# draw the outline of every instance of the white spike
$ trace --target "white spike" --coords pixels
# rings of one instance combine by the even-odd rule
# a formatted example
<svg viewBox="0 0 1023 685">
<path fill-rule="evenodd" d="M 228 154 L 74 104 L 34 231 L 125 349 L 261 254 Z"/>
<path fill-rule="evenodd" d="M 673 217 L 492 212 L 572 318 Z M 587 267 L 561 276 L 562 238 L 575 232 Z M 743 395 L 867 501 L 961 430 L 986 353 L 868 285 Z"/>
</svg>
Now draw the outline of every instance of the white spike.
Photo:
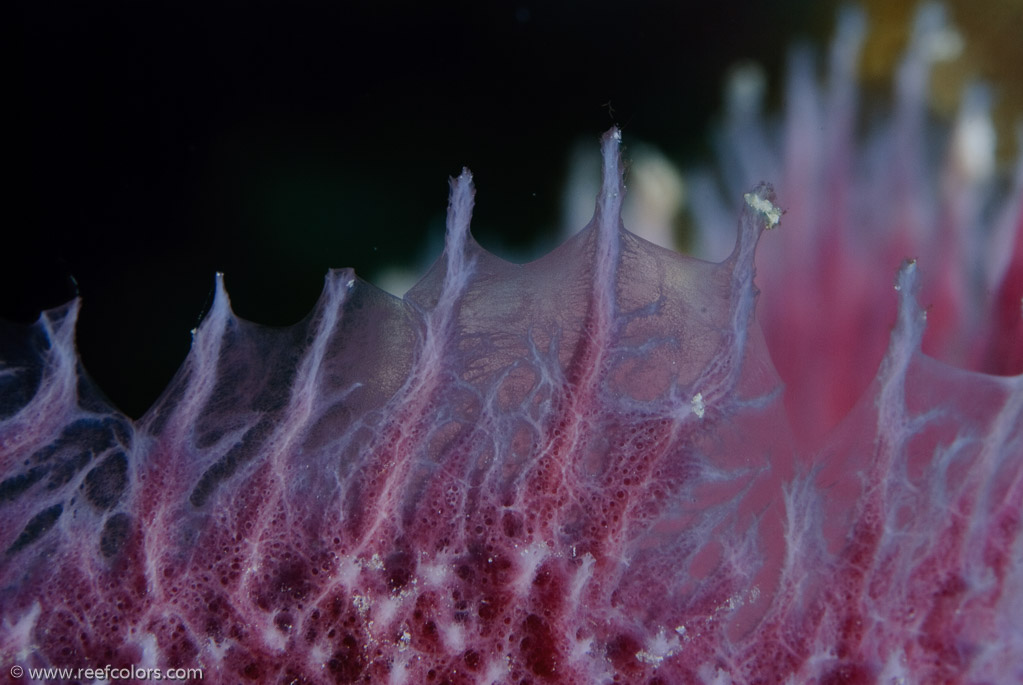
<svg viewBox="0 0 1023 685">
<path fill-rule="evenodd" d="M 194 380 L 188 384 L 187 393 L 177 407 L 175 421 L 182 425 L 191 425 L 216 385 L 217 369 L 228 323 L 234 316 L 224 282 L 224 274 L 218 271 L 215 275 L 215 291 L 213 303 L 209 311 L 197 328 L 192 330 L 192 345 L 186 363 L 192 370 Z"/>
<path fill-rule="evenodd" d="M 917 292 L 919 287 L 916 260 L 906 259 L 900 267 L 895 278 L 894 288 L 898 295 L 899 302 L 896 323 L 891 334 L 885 359 L 879 377 L 886 378 L 886 387 L 891 385 L 891 378 L 903 376 L 913 353 L 920 347 L 926 320 L 926 311 L 921 308 L 917 300 Z"/>
<path fill-rule="evenodd" d="M 860 51 L 866 31 L 866 20 L 862 9 L 855 7 L 846 7 L 841 10 L 838 18 L 836 35 L 831 47 L 831 85 L 834 86 L 837 78 L 852 85 L 855 80 L 856 68 L 859 58 Z"/>
<path fill-rule="evenodd" d="M 707 405 L 713 405 L 723 394 L 731 391 L 741 372 L 742 360 L 749 327 L 753 317 L 757 291 L 754 285 L 754 262 L 757 243 L 762 232 L 777 225 L 783 212 L 777 207 L 773 190 L 769 184 L 761 184 L 743 196 L 747 206 L 743 208 L 740 218 L 736 245 L 728 261 L 731 265 L 730 310 L 730 327 L 729 342 L 720 348 L 697 381 L 700 392 L 691 400 L 691 407 L 699 418 Z"/>
<path fill-rule="evenodd" d="M 614 312 L 614 294 L 620 251 L 619 227 L 621 220 L 620 215 L 624 189 L 620 155 L 621 131 L 613 126 L 602 138 L 602 151 L 603 163 L 602 186 L 598 199 L 595 219 L 597 224 L 597 246 L 594 270 L 594 295 L 596 300 L 598 316 L 602 321 L 597 326 L 606 331 Z"/>
<path fill-rule="evenodd" d="M 918 344 L 922 337 L 923 329 L 923 323 L 926 318 L 926 313 L 919 305 L 916 298 L 916 293 L 918 289 L 918 278 L 916 260 L 910 259 L 904 261 L 897 273 L 894 289 L 899 293 L 899 303 L 897 324 L 893 335 L 906 336 L 908 340 L 914 340 Z"/>
<path fill-rule="evenodd" d="M 450 196 L 447 217 L 447 228 L 445 241 L 446 269 L 441 300 L 451 303 L 465 287 L 472 266 L 466 261 L 466 251 L 475 193 L 471 173 L 467 168 L 463 168 L 462 173 L 450 182 Z"/>
<path fill-rule="evenodd" d="M 43 353 L 44 359 L 43 378 L 36 393 L 28 404 L 21 408 L 5 427 L 2 447 L 13 454 L 23 445 L 34 440 L 36 435 L 59 430 L 60 423 L 67 411 L 77 404 L 78 360 L 75 344 L 76 324 L 81 302 L 77 297 L 62 308 L 42 312 L 35 326 L 41 326 L 50 342 L 50 348 Z M 0 359 L 0 375 L 6 372 L 4 361 Z"/>
<path fill-rule="evenodd" d="M 602 152 L 603 164 L 602 185 L 598 202 L 598 220 L 600 240 L 601 244 L 609 246 L 614 244 L 617 252 L 617 232 L 624 188 L 620 157 L 621 132 L 617 127 L 613 127 L 602 137 Z"/>
<path fill-rule="evenodd" d="M 972 86 L 967 90 L 962 103 L 953 134 L 952 147 L 952 159 L 956 169 L 966 181 L 975 183 L 985 181 L 993 175 L 996 165 L 996 134 L 990 111 L 990 94 L 986 88 L 979 86 Z"/>
<path fill-rule="evenodd" d="M 213 303 L 209 311 L 197 327 L 191 330 L 193 346 L 194 348 L 198 334 L 209 329 L 215 329 L 219 332 L 214 336 L 218 338 L 223 329 L 223 324 L 233 313 L 224 281 L 224 273 L 218 271 L 215 275 L 215 287 Z"/>
<path fill-rule="evenodd" d="M 988 266 L 986 283 L 989 289 L 994 291 L 1001 283 L 1010 265 L 1017 232 L 1017 223 L 1023 214 L 1023 120 L 1016 125 L 1016 142 L 1017 154 L 1011 193 L 1008 200 L 1004 204 L 998 217 L 995 222 L 993 232 L 988 244 L 986 260 Z M 1023 313 L 1023 298 L 1021 298 L 1021 313 Z"/>
<path fill-rule="evenodd" d="M 826 119 L 830 128 L 827 148 L 832 153 L 828 165 L 839 184 L 848 172 L 847 168 L 851 161 L 850 146 L 854 137 L 852 130 L 857 106 L 857 67 L 865 34 L 866 24 L 863 12 L 858 8 L 847 7 L 842 10 L 838 19 L 837 34 L 832 44 L 830 58 Z"/>
<path fill-rule="evenodd" d="M 921 6 L 916 14 L 909 48 L 897 71 L 896 84 L 896 121 L 903 148 L 900 152 L 905 163 L 914 163 L 919 159 L 924 115 L 931 68 L 936 61 L 948 59 L 953 50 L 958 34 L 947 22 L 944 7 L 937 3 L 930 3 Z"/>
<path fill-rule="evenodd" d="M 59 319 L 52 316 L 50 312 L 43 312 L 40 318 L 51 344 L 51 349 L 47 359 L 47 372 L 66 379 L 73 383 L 76 378 L 77 355 L 75 345 L 76 326 L 81 304 L 81 299 L 76 297 L 67 307 L 67 309 Z"/>
</svg>

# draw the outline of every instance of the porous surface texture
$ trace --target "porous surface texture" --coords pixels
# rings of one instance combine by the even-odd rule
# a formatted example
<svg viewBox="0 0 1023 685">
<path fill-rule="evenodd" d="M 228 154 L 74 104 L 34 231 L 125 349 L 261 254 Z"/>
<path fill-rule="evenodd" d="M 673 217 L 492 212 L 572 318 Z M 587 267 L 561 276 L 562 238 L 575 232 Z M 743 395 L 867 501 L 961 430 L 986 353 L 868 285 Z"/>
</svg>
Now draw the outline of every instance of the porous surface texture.
<svg viewBox="0 0 1023 685">
<path fill-rule="evenodd" d="M 700 262 L 642 242 L 619 226 L 618 133 L 604 137 L 605 182 L 592 225 L 543 260 L 520 266 L 498 261 L 467 235 L 473 188 L 467 172 L 453 182 L 446 255 L 401 301 L 343 271 L 331 272 L 318 306 L 305 322 L 288 329 L 268 329 L 235 318 L 221 286 L 182 369 L 157 405 L 136 425 L 102 403 L 77 363 L 72 340 L 77 303 L 46 313 L 25 335 L 5 338 L 7 392 L 0 432 L 3 462 L 0 597 L 3 660 L 38 666 L 201 666 L 214 682 L 740 682 L 867 682 L 882 676 L 975 682 L 1019 676 L 1021 627 L 1020 498 L 1023 491 L 1023 380 L 956 371 L 919 353 L 924 318 L 914 298 L 915 264 L 899 270 L 899 319 L 873 387 L 812 466 L 796 459 L 779 382 L 754 321 L 753 251 L 774 197 L 764 186 L 746 196 L 734 252 L 721 264 Z"/>
<path fill-rule="evenodd" d="M 771 349 L 755 317 L 754 255 L 757 242 L 784 205 L 767 186 L 747 187 L 733 198 L 739 218 L 730 255 L 719 264 L 685 257 L 633 237 L 621 224 L 620 134 L 614 129 L 603 138 L 603 185 L 592 224 L 546 257 L 523 266 L 501 261 L 478 246 L 468 232 L 474 190 L 468 171 L 452 181 L 445 254 L 405 298 L 394 298 L 345 270 L 331 272 L 313 313 L 294 327 L 273 330 L 235 317 L 219 276 L 216 297 L 179 372 L 155 407 L 135 423 L 109 406 L 84 373 L 73 346 L 78 301 L 44 313 L 33 327 L 0 329 L 0 663 L 25 667 L 199 667 L 206 683 L 1023 683 L 1023 375 L 1018 375 L 1023 220 L 1018 191 L 1006 205 L 1006 246 L 979 355 L 1008 367 L 999 375 L 960 369 L 922 354 L 927 319 L 917 297 L 926 260 L 879 274 L 892 305 L 889 334 L 854 403 L 839 414 L 828 398 L 848 390 L 807 340 L 815 309 L 795 311 L 801 281 L 771 297 L 794 329 L 788 345 L 778 322 L 764 323 Z M 823 314 L 818 325 L 840 359 L 858 344 L 875 345 L 876 327 L 831 329 Z M 818 286 L 856 303 L 871 293 L 850 282 Z M 803 380 L 800 360 L 817 375 Z"/>
</svg>

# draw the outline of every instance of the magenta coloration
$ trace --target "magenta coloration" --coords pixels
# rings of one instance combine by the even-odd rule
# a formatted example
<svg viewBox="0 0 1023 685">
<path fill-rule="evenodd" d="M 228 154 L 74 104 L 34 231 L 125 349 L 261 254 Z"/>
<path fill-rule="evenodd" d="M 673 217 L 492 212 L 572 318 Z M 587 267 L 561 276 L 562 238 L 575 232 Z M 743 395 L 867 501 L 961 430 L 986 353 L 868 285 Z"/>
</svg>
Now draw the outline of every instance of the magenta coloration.
<svg viewBox="0 0 1023 685">
<path fill-rule="evenodd" d="M 952 126 L 936 124 L 928 108 L 928 83 L 938 47 L 950 30 L 940 5 L 925 4 L 918 13 L 908 50 L 895 74 L 893 116 L 867 118 L 862 114 L 856 72 L 866 28 L 863 15 L 849 7 L 841 14 L 822 85 L 807 49 L 793 52 L 781 121 L 768 121 L 761 113 L 762 89 L 755 72 L 741 72 L 732 79 L 725 120 L 717 140 L 726 188 L 719 193 L 709 173 L 695 174 L 692 193 L 700 240 L 699 252 L 709 258 L 724 253 L 718 243 L 728 241 L 734 198 L 762 179 L 774 180 L 780 205 L 785 208 L 784 228 L 758 252 L 758 282 L 764 293 L 758 309 L 772 359 L 786 385 L 786 409 L 803 449 L 814 451 L 868 389 L 886 350 L 887 330 L 896 317 L 889 277 L 907 257 L 920 260 L 920 302 L 929 313 L 922 350 L 956 367 L 1000 375 L 1023 374 L 1023 154 L 1007 174 L 998 174 L 988 92 L 977 84 L 968 89 Z"/>
<path fill-rule="evenodd" d="M 468 234 L 474 189 L 467 171 L 452 182 L 445 253 L 417 286 L 398 300 L 344 270 L 332 271 L 313 313 L 291 329 L 269 329 L 235 317 L 220 276 L 213 308 L 196 332 L 189 356 L 163 397 L 136 423 L 106 404 L 81 369 L 73 345 L 78 301 L 44 313 L 33 327 L 0 335 L 0 652 L 4 666 L 203 668 L 204 682 L 415 683 L 778 683 L 1023 682 L 1023 378 L 955 369 L 920 352 L 926 328 L 916 261 L 903 262 L 896 280 L 893 330 L 866 390 L 812 451 L 806 448 L 805 407 L 789 399 L 834 391 L 825 375 L 807 387 L 772 364 L 797 354 L 778 343 L 778 322 L 756 323 L 753 257 L 761 232 L 775 223 L 779 201 L 764 184 L 745 194 L 734 249 L 720 265 L 681 256 L 628 234 L 618 217 L 624 188 L 615 129 L 603 137 L 604 183 L 591 225 L 545 258 L 520 266 L 487 254 Z M 1020 349 L 1009 318 L 974 349 Z M 795 286 L 764 298 L 799 323 L 798 273 Z M 1019 298 L 1011 259 L 997 293 Z"/>
<path fill-rule="evenodd" d="M 722 264 L 701 263 L 639 240 L 620 227 L 621 178 L 615 130 L 604 137 L 605 183 L 592 225 L 547 257 L 519 267 L 485 253 L 467 234 L 473 192 L 468 172 L 453 182 L 445 257 L 400 301 L 343 271 L 332 272 L 314 313 L 292 329 L 270 330 L 235 318 L 222 286 L 182 369 L 164 396 L 137 426 L 96 400 L 74 358 L 73 329 L 77 303 L 46 313 L 28 334 L 21 365 L 35 392 L 2 423 L 4 532 L 2 649 L 6 660 L 35 665 L 199 665 L 213 681 L 352 682 L 704 682 L 863 681 L 905 675 L 969 681 L 1018 677 L 1023 381 L 955 371 L 919 354 L 923 318 L 914 298 L 915 265 L 899 271 L 900 318 L 875 385 L 812 469 L 795 459 L 779 385 L 754 317 L 753 254 L 772 196 L 766 187 L 748 195 L 733 255 Z"/>
<path fill-rule="evenodd" d="M 698 262 L 641 241 L 621 229 L 618 131 L 604 137 L 605 181 L 593 224 L 547 258 L 525 266 L 510 265 L 484 252 L 467 234 L 473 192 L 468 171 L 453 182 L 445 257 L 402 302 L 342 271 L 331 272 L 319 304 L 307 321 L 290 330 L 272 331 L 234 318 L 220 280 L 213 309 L 195 335 L 193 351 L 165 395 L 134 430 L 121 415 L 81 402 L 72 342 L 75 305 L 46 314 L 32 332 L 44 369 L 33 400 L 6 419 L 3 435 L 9 527 L 4 537 L 5 653 L 39 664 L 66 664 L 75 659 L 184 666 L 197 662 L 219 678 L 403 682 L 551 680 L 591 682 L 618 672 L 632 678 L 653 672 L 687 640 L 687 669 L 704 662 L 722 640 L 759 620 L 781 565 L 780 509 L 773 496 L 788 468 L 769 459 L 787 454 L 778 385 L 753 319 L 753 250 L 764 219 L 747 207 L 733 256 L 721 265 Z M 779 438 L 776 450 L 765 450 L 764 431 Z M 752 538 L 758 516 L 763 541 Z"/>
</svg>

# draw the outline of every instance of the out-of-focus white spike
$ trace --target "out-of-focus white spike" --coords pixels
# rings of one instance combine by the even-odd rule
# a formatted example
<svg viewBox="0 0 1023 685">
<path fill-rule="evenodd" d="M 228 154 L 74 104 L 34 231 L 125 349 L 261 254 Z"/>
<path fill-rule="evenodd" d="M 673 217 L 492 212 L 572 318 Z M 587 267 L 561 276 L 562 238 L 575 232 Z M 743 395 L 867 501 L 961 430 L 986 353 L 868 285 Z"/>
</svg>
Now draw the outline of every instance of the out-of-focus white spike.
<svg viewBox="0 0 1023 685">
<path fill-rule="evenodd" d="M 1015 199 L 1006 203 L 996 220 L 987 255 L 987 287 L 993 291 L 999 287 L 1011 262 L 1016 240 L 1023 240 L 1018 234 L 1018 222 L 1023 221 L 1023 120 L 1016 126 L 1017 155 L 1011 197 Z"/>
<path fill-rule="evenodd" d="M 944 7 L 938 3 L 929 3 L 921 6 L 916 15 L 909 47 L 906 55 L 898 68 L 896 79 L 897 113 L 901 124 L 908 124 L 904 117 L 916 118 L 922 115 L 928 91 L 930 70 L 934 63 L 954 57 L 962 47 L 962 40 L 957 31 L 948 23 Z"/>
<path fill-rule="evenodd" d="M 790 213 L 787 223 L 788 243 L 794 246 L 788 256 L 795 260 L 804 260 L 819 253 L 816 246 L 822 237 L 816 229 L 820 224 L 818 220 L 822 205 L 826 203 L 820 190 L 822 167 L 826 167 L 825 155 L 829 152 L 824 140 L 825 126 L 820 94 L 814 74 L 813 62 L 809 50 L 801 49 L 791 52 L 787 69 L 784 115 L 784 133 L 780 144 L 782 149 L 781 176 L 783 183 L 781 191 L 786 193 Z M 748 179 L 743 189 L 764 178 L 780 178 L 776 172 L 755 180 Z"/>
<path fill-rule="evenodd" d="M 623 200 L 622 219 L 629 231 L 657 245 L 671 249 L 676 249 L 673 230 L 675 219 L 685 204 L 686 188 L 680 171 L 669 159 L 658 150 L 650 146 L 633 144 L 630 148 L 630 177 L 629 192 Z"/>
<path fill-rule="evenodd" d="M 834 86 L 838 80 L 849 81 L 849 87 L 854 84 L 859 57 L 866 31 L 866 19 L 862 9 L 848 5 L 840 11 L 837 22 L 836 35 L 831 45 L 830 52 L 830 73 L 831 85 Z"/>
<path fill-rule="evenodd" d="M 592 145 L 592 141 L 587 138 L 577 142 L 569 156 L 568 173 L 562 198 L 562 223 L 560 240 L 566 240 L 577 233 L 592 220 L 594 212 L 594 198 L 599 196 L 601 166 L 599 150 Z"/>
<path fill-rule="evenodd" d="M 898 87 L 900 92 L 913 92 L 916 100 L 922 101 L 926 94 L 927 80 L 930 68 L 936 62 L 949 60 L 958 56 L 962 49 L 962 38 L 958 31 L 949 23 L 944 6 L 940 3 L 933 2 L 922 5 L 915 16 L 908 52 L 898 71 Z"/>
<path fill-rule="evenodd" d="M 935 2 L 924 5 L 919 10 L 914 27 L 914 41 L 918 41 L 918 47 L 931 63 L 956 59 L 961 53 L 963 48 L 963 39 L 960 33 L 948 20 L 945 8 L 943 4 Z"/>
<path fill-rule="evenodd" d="M 963 99 L 953 135 L 951 154 L 956 171 L 966 182 L 981 182 L 988 179 L 995 172 L 996 133 L 990 113 L 990 95 L 988 89 L 980 86 L 972 86 L 967 91 Z"/>
<path fill-rule="evenodd" d="M 904 223 L 911 234 L 917 234 L 914 240 L 923 240 L 924 236 L 920 235 L 933 220 L 925 214 L 929 199 L 918 169 L 924 158 L 923 134 L 931 68 L 935 62 L 950 55 L 953 30 L 947 22 L 944 7 L 937 3 L 928 3 L 921 6 L 916 13 L 909 47 L 896 72 L 896 100 L 894 117 L 896 134 L 895 177 L 897 192 L 896 202 L 904 214 Z"/>
<path fill-rule="evenodd" d="M 729 177 L 736 180 L 738 184 L 728 190 L 738 193 L 769 176 L 777 163 L 764 130 L 761 114 L 763 98 L 766 87 L 766 79 L 762 67 L 755 63 L 747 63 L 734 69 L 728 79 L 726 95 L 727 99 L 727 141 L 731 143 L 725 151 L 730 163 L 736 165 Z"/>
<path fill-rule="evenodd" d="M 839 13 L 836 38 L 831 43 L 826 121 L 830 129 L 828 136 L 829 140 L 827 148 L 830 152 L 829 165 L 832 169 L 832 188 L 845 182 L 844 176 L 851 162 L 852 129 L 857 106 L 857 67 L 866 30 L 866 21 L 863 11 L 858 8 L 846 7 Z"/>
<path fill-rule="evenodd" d="M 730 118 L 739 119 L 755 118 L 761 115 L 762 105 L 766 87 L 766 76 L 762 67 L 754 61 L 740 65 L 731 71 L 726 86 L 727 111 Z"/>
<path fill-rule="evenodd" d="M 984 241 L 990 240 L 990 236 L 983 236 L 982 215 L 984 194 L 995 171 L 996 134 L 990 114 L 990 98 L 986 87 L 974 85 L 968 88 L 962 100 L 959 113 L 952 131 L 941 183 L 942 196 L 940 222 L 949 234 L 945 248 L 950 259 L 956 262 L 948 279 L 955 279 L 959 273 L 965 278 L 964 289 L 977 285 L 980 276 L 986 272 Z M 966 326 L 981 327 L 980 308 L 970 308 L 962 312 L 961 319 Z M 970 293 L 975 297 L 983 297 L 978 293 Z M 949 269 L 949 264 L 943 264 L 943 268 Z"/>
</svg>

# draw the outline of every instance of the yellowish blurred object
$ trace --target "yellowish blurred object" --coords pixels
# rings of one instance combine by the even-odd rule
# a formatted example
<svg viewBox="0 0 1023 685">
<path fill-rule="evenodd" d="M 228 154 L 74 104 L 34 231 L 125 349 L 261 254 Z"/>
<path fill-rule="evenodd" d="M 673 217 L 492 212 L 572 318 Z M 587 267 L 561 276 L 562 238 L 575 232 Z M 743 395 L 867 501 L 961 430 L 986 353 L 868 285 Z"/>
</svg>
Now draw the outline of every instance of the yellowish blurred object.
<svg viewBox="0 0 1023 685">
<path fill-rule="evenodd" d="M 947 48 L 947 54 L 938 55 L 932 72 L 931 103 L 936 113 L 952 118 L 958 109 L 965 85 L 981 80 L 993 90 L 993 117 L 998 140 L 997 159 L 1004 164 L 1016 159 L 1015 128 L 1023 118 L 1023 0 L 951 0 L 945 3 L 950 30 L 942 47 Z M 907 45 L 917 4 L 884 0 L 865 0 L 869 28 L 863 54 L 861 75 L 864 84 L 889 93 L 892 74 Z"/>
</svg>

